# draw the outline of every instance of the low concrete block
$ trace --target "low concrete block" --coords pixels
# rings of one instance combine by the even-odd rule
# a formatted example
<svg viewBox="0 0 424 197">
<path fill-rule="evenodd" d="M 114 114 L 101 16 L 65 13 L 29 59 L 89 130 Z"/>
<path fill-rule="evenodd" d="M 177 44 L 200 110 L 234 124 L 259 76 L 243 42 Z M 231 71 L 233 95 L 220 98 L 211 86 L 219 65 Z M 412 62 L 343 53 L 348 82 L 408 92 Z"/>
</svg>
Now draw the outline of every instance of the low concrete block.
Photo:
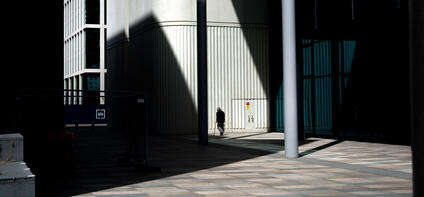
<svg viewBox="0 0 424 197">
<path fill-rule="evenodd" d="M 6 162 L 12 162 L 23 161 L 24 159 L 24 154 L 23 149 L 24 151 L 23 136 L 20 134 L 2 134 L 4 135 L 0 135 L 0 164 Z"/>
<path fill-rule="evenodd" d="M 12 163 L 7 163 L 0 165 L 0 196 L 15 197 L 35 197 L 35 177 L 27 166 L 25 162 L 10 162 Z"/>
</svg>

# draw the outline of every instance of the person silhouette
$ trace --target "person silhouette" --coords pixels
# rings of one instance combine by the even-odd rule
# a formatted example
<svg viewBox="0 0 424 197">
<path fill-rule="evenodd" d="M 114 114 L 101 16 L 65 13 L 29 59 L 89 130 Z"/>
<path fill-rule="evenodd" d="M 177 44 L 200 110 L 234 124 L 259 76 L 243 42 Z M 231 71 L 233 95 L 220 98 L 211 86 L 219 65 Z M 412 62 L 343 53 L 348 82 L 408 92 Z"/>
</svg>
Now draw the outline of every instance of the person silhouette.
<svg viewBox="0 0 424 197">
<path fill-rule="evenodd" d="M 221 109 L 219 106 L 217 109 L 216 116 L 216 120 L 217 126 L 221 136 L 223 135 L 224 131 L 225 115 L 225 114 Z"/>
</svg>

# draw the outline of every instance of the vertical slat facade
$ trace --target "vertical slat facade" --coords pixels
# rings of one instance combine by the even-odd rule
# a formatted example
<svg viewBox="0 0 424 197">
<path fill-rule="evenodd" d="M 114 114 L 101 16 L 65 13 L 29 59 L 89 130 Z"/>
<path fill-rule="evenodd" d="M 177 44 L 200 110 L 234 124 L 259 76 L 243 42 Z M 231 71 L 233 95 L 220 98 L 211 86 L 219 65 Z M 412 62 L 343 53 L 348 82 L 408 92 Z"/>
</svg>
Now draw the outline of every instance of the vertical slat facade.
<svg viewBox="0 0 424 197">
<path fill-rule="evenodd" d="M 303 97 L 304 129 L 306 133 L 310 133 L 324 135 L 332 135 L 333 129 L 333 109 L 335 102 L 343 103 L 343 93 L 346 88 L 350 77 L 356 43 L 356 41 L 347 41 L 311 40 L 302 40 L 303 50 L 302 48 L 303 62 Z M 339 101 L 333 101 L 333 96 L 332 83 L 339 83 Z M 332 66 L 338 67 L 339 72 L 339 76 L 336 81 L 332 81 Z M 332 54 L 338 55 L 338 62 L 335 62 L 336 65 L 332 65 Z M 337 42 L 338 44 L 333 49 L 331 43 L 332 42 Z M 337 50 L 336 53 L 332 53 L 332 50 Z"/>
<path fill-rule="evenodd" d="M 311 76 L 312 74 L 312 61 L 311 56 L 312 58 L 311 40 L 304 40 L 303 39 L 302 44 L 308 46 L 303 48 L 303 77 L 304 75 L 303 84 L 303 103 L 304 125 L 304 129 L 305 131 L 309 131 L 313 129 L 313 122 L 312 111 L 313 113 L 312 106 L 313 108 L 312 101 L 312 95 L 313 91 L 312 86 L 312 80 L 314 80 L 310 77 L 304 77 L 307 76 Z"/>
<path fill-rule="evenodd" d="M 197 123 L 197 63 L 195 42 L 196 34 L 196 27 L 192 25 L 165 25 L 160 27 L 156 27 L 136 35 L 133 42 L 150 50 L 137 52 L 139 60 L 144 62 L 141 64 L 142 70 L 151 73 L 149 84 L 153 86 L 151 90 L 151 96 L 152 106 L 157 107 L 152 112 L 153 124 L 153 129 L 164 133 L 172 132 L 173 133 L 192 133 L 196 131 Z M 144 89 L 148 88 L 146 83 Z"/>
<path fill-rule="evenodd" d="M 208 27 L 208 82 L 209 86 L 208 95 L 208 106 L 209 130 L 215 129 L 216 108 L 219 107 L 226 113 L 226 123 L 225 125 L 227 129 L 240 130 L 244 129 L 244 99 L 258 100 L 255 113 L 257 124 L 256 129 L 267 129 L 269 125 L 268 115 L 269 109 L 268 93 L 269 89 L 268 74 L 269 67 L 268 62 L 268 27 L 263 27 L 215 26 Z"/>
<path fill-rule="evenodd" d="M 226 114 L 226 129 L 243 130 L 245 118 L 245 99 L 254 101 L 256 129 L 266 130 L 269 126 L 268 75 L 268 28 L 262 26 L 254 27 L 226 26 L 208 26 L 208 118 L 210 133 L 215 127 L 215 113 L 217 107 L 221 107 Z M 144 87 L 145 91 L 151 86 L 151 96 L 152 106 L 156 107 L 152 112 L 153 129 L 161 132 L 184 133 L 197 133 L 197 66 L 196 25 L 168 25 L 164 24 L 133 35 L 131 41 L 134 45 L 143 46 L 148 50 L 141 49 L 131 54 L 135 56 L 133 61 L 142 62 L 135 65 L 142 67 L 140 72 L 148 72 L 149 84 Z M 146 75 L 139 72 L 140 78 Z"/>
</svg>

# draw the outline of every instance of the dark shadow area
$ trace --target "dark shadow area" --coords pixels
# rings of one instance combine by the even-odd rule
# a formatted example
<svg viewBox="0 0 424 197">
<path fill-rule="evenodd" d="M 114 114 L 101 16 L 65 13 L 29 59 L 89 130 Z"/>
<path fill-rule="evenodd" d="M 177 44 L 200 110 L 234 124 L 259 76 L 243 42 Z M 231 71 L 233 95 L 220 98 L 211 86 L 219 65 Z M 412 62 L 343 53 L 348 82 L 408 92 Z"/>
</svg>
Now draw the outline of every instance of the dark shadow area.
<svg viewBox="0 0 424 197">
<path fill-rule="evenodd" d="M 162 167 L 162 173 L 150 173 L 139 171 L 127 163 L 118 163 L 118 159 L 124 152 L 127 143 L 128 135 L 125 130 L 139 130 L 141 125 L 137 122 L 140 118 L 138 109 L 126 106 L 118 100 L 107 100 L 109 118 L 111 129 L 97 128 L 93 131 L 81 130 L 75 133 L 75 171 L 69 170 L 64 150 L 68 144 L 54 143 L 48 140 L 53 136 L 58 137 L 63 130 L 63 97 L 44 89 L 63 89 L 63 6 L 63 2 L 59 1 L 55 4 L 48 1 L 29 1 L 22 5 L 8 2 L 5 7 L 17 7 L 25 18 L 36 22 L 34 27 L 29 27 L 7 20 L 5 26 L 14 31 L 6 31 L 7 49 L 4 61 L 12 71 L 2 77 L 1 88 L 5 93 L 1 98 L 2 117 L 0 127 L 0 133 L 23 133 L 25 145 L 25 160 L 36 177 L 37 196 L 64 196 L 80 194 L 177 175 L 253 158 L 270 153 L 259 151 L 259 152 L 222 145 L 198 146 L 195 141 L 178 141 L 166 135 L 158 135 L 155 131 L 165 131 L 170 128 L 155 126 L 160 125 L 171 125 L 183 132 L 197 128 L 195 107 L 188 88 L 164 33 L 153 25 L 158 24 L 153 16 L 131 27 L 131 37 L 129 44 L 125 39 L 116 51 L 108 51 L 108 62 L 114 62 L 108 69 L 106 85 L 113 91 L 143 92 L 153 101 L 150 105 L 160 107 L 148 109 L 151 116 L 149 129 L 154 135 L 150 141 L 149 161 L 151 165 Z M 409 119 L 407 85 L 407 48 L 406 7 L 403 2 L 400 10 L 378 5 L 386 5 L 386 1 L 378 1 L 367 5 L 364 0 L 357 19 L 353 21 L 351 26 L 345 28 L 336 39 L 354 39 L 359 42 L 352 70 L 352 79 L 344 97 L 351 99 L 342 106 L 344 120 L 342 128 L 352 128 L 363 131 L 373 130 L 382 134 L 381 142 L 398 143 L 409 143 Z M 278 25 L 281 18 L 280 7 L 274 0 L 271 7 L 272 22 L 269 31 L 270 39 L 276 39 L 270 45 L 270 89 L 271 109 L 275 108 L 275 99 L 280 89 L 282 72 L 281 61 L 281 31 Z M 327 39 L 332 38 L 330 33 L 337 27 L 337 23 L 331 23 L 328 30 L 317 31 L 309 26 L 314 23 L 308 22 L 305 32 L 300 32 L 300 38 Z M 328 17 L 338 19 L 332 13 L 321 9 L 321 13 L 328 13 Z M 154 36 L 135 36 L 139 33 L 151 34 L 155 31 Z M 158 59 L 151 58 L 157 53 L 166 54 Z M 280 144 L 280 140 L 270 140 L 265 143 Z M 18 111 L 25 112 L 25 117 L 20 118 Z M 183 111 L 185 115 L 180 115 L 177 111 Z M 50 10 L 41 14 L 40 10 Z M 269 79 L 262 78 L 263 83 Z M 275 109 L 271 118 L 277 113 Z"/>
<path fill-rule="evenodd" d="M 363 138 L 367 139 L 366 135 L 373 136 L 367 140 L 386 143 L 403 144 L 410 144 L 410 130 L 409 99 L 408 56 L 409 52 L 408 47 L 408 11 L 406 1 L 401 1 L 400 8 L 392 2 L 380 1 L 361 1 L 357 15 L 358 17 L 357 27 L 355 38 L 357 42 L 352 67 L 351 79 L 348 84 L 344 97 L 346 100 L 341 107 L 343 119 L 342 130 L 342 136 L 349 138 L 346 134 L 350 131 L 354 131 L 352 138 L 358 140 Z"/>
<path fill-rule="evenodd" d="M 269 10 L 270 8 L 269 17 L 269 41 L 269 69 L 270 73 L 269 80 L 270 85 L 269 89 L 270 111 L 270 126 L 271 131 L 283 131 L 283 121 L 279 120 L 282 113 L 283 106 L 282 93 L 283 89 L 281 88 L 283 79 L 282 78 L 283 74 L 282 57 L 282 30 L 281 26 L 282 20 L 281 5 L 281 1 L 269 1 Z"/>
<path fill-rule="evenodd" d="M 352 68 L 347 84 L 341 95 L 341 104 L 336 103 L 339 85 L 332 83 L 332 115 L 330 119 L 333 123 L 331 135 L 322 135 L 315 133 L 311 136 L 399 144 L 410 144 L 408 76 L 408 12 L 407 1 L 375 1 L 355 0 L 352 8 L 352 1 L 348 0 L 339 1 L 335 0 L 325 1 L 304 0 L 296 2 L 297 60 L 299 73 L 303 73 L 302 66 L 304 58 L 302 50 L 304 46 L 303 40 L 329 41 L 333 43 L 344 41 L 355 41 L 356 45 L 354 53 Z M 281 20 L 281 1 L 272 1 L 270 5 L 270 29 L 269 34 L 271 42 L 269 48 L 270 74 L 269 78 L 270 84 L 270 98 L 271 121 L 272 130 L 282 130 L 282 81 Z M 342 72 L 336 69 L 341 56 L 337 58 L 337 45 L 333 45 L 328 48 L 331 62 L 331 72 Z M 305 109 L 301 105 L 303 101 L 299 99 L 299 126 L 303 129 L 303 118 L 309 114 L 302 114 Z M 303 76 L 299 74 L 298 86 L 303 88 Z M 302 92 L 300 88 L 298 98 L 303 98 Z M 316 72 L 320 71 L 324 67 L 316 67 Z M 317 60 L 322 61 L 325 57 L 320 56 Z M 303 133 L 301 130 L 298 137 L 302 138 Z M 327 76 L 334 81 L 334 76 Z M 318 88 L 314 91 L 323 91 Z"/>
<path fill-rule="evenodd" d="M 271 144 L 276 145 L 283 146 L 285 145 L 284 140 L 285 139 L 265 139 L 267 140 L 261 139 L 241 139 L 242 141 L 246 141 L 261 144 Z M 305 139 L 307 140 L 302 140 L 298 142 L 298 145 L 301 146 L 315 141 L 317 140 L 313 140 Z"/>
<path fill-rule="evenodd" d="M 236 137 L 230 138 L 233 139 L 237 139 L 242 138 L 255 136 L 262 135 L 262 133 L 254 133 L 256 134 L 247 135 Z"/>
<path fill-rule="evenodd" d="M 411 131 L 412 129 L 411 137 L 412 151 L 413 189 L 414 196 L 424 196 L 424 189 L 422 186 L 424 182 L 424 158 L 421 156 L 424 155 L 424 144 L 422 143 L 424 139 L 424 82 L 423 75 L 424 77 L 424 58 L 423 54 L 424 50 L 424 38 L 423 34 L 424 30 L 424 2 L 417 0 L 409 0 L 410 10 L 410 39 L 409 43 L 410 55 L 410 78 L 411 104 L 410 108 L 411 112 Z"/>
<path fill-rule="evenodd" d="M 197 131 L 197 115 L 190 91 L 190 87 L 186 83 L 183 71 L 174 51 L 165 33 L 164 27 L 160 27 L 154 16 L 150 16 L 130 27 L 128 40 L 122 32 L 108 40 L 107 58 L 108 72 L 106 76 L 106 99 L 108 126 L 107 128 L 84 129 L 74 130 L 75 136 L 74 144 L 75 160 L 75 166 L 74 173 L 66 179 L 55 184 L 54 196 L 64 196 L 82 194 L 132 184 L 148 181 L 213 167 L 255 157 L 267 153 L 257 154 L 241 154 L 228 148 L 199 147 L 195 141 L 181 141 L 169 139 L 171 136 L 163 133 L 172 132 L 176 134 Z M 150 135 L 148 146 L 149 166 L 156 166 L 161 168 L 162 172 L 150 172 L 138 169 L 133 163 L 120 159 L 126 156 L 133 137 L 144 131 L 146 124 Z M 128 104 L 137 99 L 130 97 L 130 102 L 124 97 L 117 96 L 120 92 L 147 95 L 148 107 L 148 120 L 144 122 L 139 110 Z M 146 143 L 140 141 L 135 144 L 143 149 Z M 181 37 L 181 41 L 189 38 Z M 198 66 L 192 64 L 183 66 Z"/>
<path fill-rule="evenodd" d="M 66 172 L 62 162 L 64 155 L 59 152 L 61 145 L 49 143 L 49 134 L 59 134 L 63 129 L 63 97 L 56 97 L 54 91 L 63 89 L 63 1 L 43 1 L 21 2 L 12 1 L 6 2 L 3 6 L 19 10 L 11 17 L 10 13 L 2 12 L 1 17 L 11 19 L 4 22 L 5 30 L 3 36 L 4 55 L 3 61 L 6 62 L 1 72 L 0 85 L 2 92 L 0 98 L 0 133 L 21 133 L 24 137 L 24 160 L 36 178 L 36 193 L 40 192 L 40 185 L 43 180 L 55 181 L 58 177 L 54 176 Z M 21 21 L 32 21 L 23 26 Z M 20 117 L 20 111 L 25 112 L 25 117 Z"/>
<path fill-rule="evenodd" d="M 207 146 L 199 146 L 197 142 L 172 135 L 159 135 L 151 136 L 149 141 L 150 153 L 150 166 L 161 166 L 161 172 L 145 172 L 137 170 L 133 165 L 118 163 L 115 159 L 123 153 L 123 147 L 125 145 L 122 140 L 125 136 L 115 132 L 111 132 L 104 128 L 97 128 L 92 137 L 87 131 L 81 130 L 77 136 L 81 140 L 75 144 L 75 152 L 80 155 L 79 163 L 84 165 L 78 165 L 74 178 L 65 184 L 56 185 L 56 192 L 55 196 L 66 196 L 83 194 L 122 186 L 160 179 L 180 174 L 187 173 L 254 158 L 260 156 L 270 154 L 271 152 L 214 144 Z"/>
<path fill-rule="evenodd" d="M 301 157 L 311 154 L 320 150 L 322 150 L 335 145 L 340 143 L 344 141 L 345 140 L 336 140 L 338 141 L 331 142 L 320 146 L 315 148 L 304 151 L 300 153 L 299 152 L 299 157 Z"/>
<path fill-rule="evenodd" d="M 283 147 L 284 145 L 284 139 L 250 139 L 247 137 L 256 136 L 254 135 L 248 135 L 246 136 L 234 138 L 230 138 L 229 140 L 236 140 L 242 142 L 248 142 L 258 144 L 270 144 L 277 145 Z M 299 146 L 300 146 L 317 141 L 317 140 L 306 139 L 298 142 Z M 218 139 L 222 137 L 214 136 L 208 136 L 211 138 Z M 245 137 L 248 139 L 241 139 Z M 262 134 L 257 134 L 260 135 Z"/>
<path fill-rule="evenodd" d="M 151 101 L 149 111 L 150 118 L 149 123 L 150 132 L 153 133 L 159 132 L 164 133 L 170 132 L 183 133 L 192 133 L 197 130 L 197 114 L 195 105 L 190 92 L 194 86 L 187 84 L 184 76 L 188 72 L 182 70 L 183 68 L 178 61 L 173 50 L 179 50 L 172 48 L 167 37 L 163 31 L 163 27 L 159 27 L 159 23 L 153 15 L 145 18 L 129 28 L 130 39 L 129 43 L 123 32 L 108 40 L 110 46 L 107 50 L 108 66 L 108 73 L 106 77 L 106 87 L 108 91 L 125 91 L 143 93 Z M 133 117 L 137 115 L 137 111 L 128 112 L 125 107 L 120 107 L 119 101 L 110 100 L 107 104 L 111 115 L 109 121 L 113 130 L 118 130 L 125 127 L 126 121 L 129 117 Z M 188 64 L 183 67 L 198 66 L 193 64 Z M 190 77 L 194 76 L 192 71 Z M 184 40 L 188 38 L 178 38 Z"/>
</svg>

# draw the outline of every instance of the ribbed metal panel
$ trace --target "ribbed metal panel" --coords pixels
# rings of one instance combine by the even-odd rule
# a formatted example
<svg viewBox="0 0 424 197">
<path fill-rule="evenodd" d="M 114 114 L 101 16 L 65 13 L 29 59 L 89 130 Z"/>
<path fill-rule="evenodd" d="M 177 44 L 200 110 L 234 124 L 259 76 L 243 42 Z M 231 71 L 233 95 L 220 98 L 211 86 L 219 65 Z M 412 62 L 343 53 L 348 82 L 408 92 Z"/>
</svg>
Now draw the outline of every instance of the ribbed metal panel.
<svg viewBox="0 0 424 197">
<path fill-rule="evenodd" d="M 303 82 L 303 102 L 304 126 L 304 130 L 312 130 L 313 128 L 313 120 L 312 113 L 313 113 L 312 106 L 313 108 L 312 101 L 312 79 L 310 78 L 306 78 L 304 77 Z M 312 50 L 310 45 L 309 47 L 307 47 L 303 48 L 303 76 L 312 76 Z M 303 40 L 302 43 L 304 45 L 309 45 L 313 42 L 310 40 Z"/>
<path fill-rule="evenodd" d="M 151 127 L 155 130 L 162 132 L 183 133 L 197 133 L 197 62 L 196 25 L 169 25 L 165 23 L 138 33 L 131 35 L 130 44 L 136 48 L 130 49 L 131 58 L 127 72 L 131 72 L 135 65 L 143 68 L 133 71 L 137 74 L 129 73 L 139 85 L 130 85 L 138 91 L 141 85 L 150 92 L 150 99 L 152 108 Z M 267 129 L 269 126 L 268 75 L 268 28 L 261 26 L 251 26 L 247 27 L 233 26 L 208 26 L 208 103 L 209 129 L 215 129 L 215 113 L 218 106 L 222 108 L 226 114 L 226 129 L 245 129 L 246 117 L 246 101 L 251 101 L 254 111 L 255 129 Z M 143 76 L 150 79 L 143 82 Z M 113 56 L 108 62 L 113 64 Z"/>
<path fill-rule="evenodd" d="M 208 105 L 209 129 L 215 129 L 216 108 L 219 107 L 226 113 L 226 129 L 245 129 L 245 123 L 246 119 L 245 110 L 245 100 L 251 100 L 255 110 L 256 129 L 265 129 L 269 127 L 268 122 L 269 105 L 267 97 L 268 93 L 268 29 L 265 27 L 245 27 L 212 26 L 208 28 Z"/>
<path fill-rule="evenodd" d="M 332 129 L 332 99 L 331 70 L 331 41 L 324 41 L 315 44 L 315 90 L 316 98 L 315 102 L 316 110 L 316 129 L 323 131 L 328 131 Z"/>
<path fill-rule="evenodd" d="M 152 63 L 151 67 L 153 76 L 151 77 L 154 87 L 152 93 L 152 105 L 157 108 L 152 111 L 154 122 L 153 128 L 162 132 L 187 133 L 191 133 L 196 131 L 197 123 L 197 69 L 196 46 L 196 30 L 195 26 L 185 25 L 179 26 L 171 26 L 157 27 L 145 33 L 141 36 L 143 40 L 142 43 L 147 43 L 151 42 L 151 60 L 146 61 Z"/>
<path fill-rule="evenodd" d="M 302 43 L 304 45 L 303 50 L 303 98 L 304 126 L 305 132 L 315 131 L 319 134 L 331 134 L 333 125 L 333 117 L 332 110 L 333 106 L 332 87 L 332 54 L 338 54 L 338 65 L 333 65 L 338 67 L 340 73 L 336 83 L 339 83 L 339 103 L 343 103 L 343 92 L 346 87 L 350 77 L 356 43 L 355 41 L 349 41 L 303 40 Z M 332 53 L 331 42 L 339 42 L 338 46 L 332 50 L 339 50 L 335 53 Z"/>
<path fill-rule="evenodd" d="M 340 42 L 339 43 L 339 72 L 340 70 L 339 79 L 339 95 L 340 99 L 339 103 L 342 104 L 343 100 L 343 92 L 346 87 L 348 82 L 350 78 L 351 69 L 355 53 L 356 41 L 342 41 Z"/>
<path fill-rule="evenodd" d="M 276 116 L 275 127 L 277 131 L 283 131 L 284 129 L 284 98 L 283 83 L 282 81 L 279 87 L 279 90 L 276 97 Z"/>
<path fill-rule="evenodd" d="M 301 45 L 304 45 L 302 52 L 303 54 L 303 113 L 304 129 L 307 133 L 313 130 L 318 131 L 322 134 L 327 134 L 332 131 L 332 82 L 331 73 L 332 75 L 331 66 L 331 41 L 307 40 L 303 40 Z M 281 116 L 279 122 L 283 120 Z M 282 123 L 278 126 L 282 127 Z M 280 116 L 277 113 L 277 118 Z"/>
<path fill-rule="evenodd" d="M 343 63 L 344 69 L 344 74 L 348 74 L 351 73 L 351 69 L 353 61 L 356 44 L 356 41 L 343 41 L 344 53 L 344 65 Z M 346 76 L 344 82 L 345 83 L 344 87 L 346 87 L 349 79 L 349 76 Z"/>
</svg>

